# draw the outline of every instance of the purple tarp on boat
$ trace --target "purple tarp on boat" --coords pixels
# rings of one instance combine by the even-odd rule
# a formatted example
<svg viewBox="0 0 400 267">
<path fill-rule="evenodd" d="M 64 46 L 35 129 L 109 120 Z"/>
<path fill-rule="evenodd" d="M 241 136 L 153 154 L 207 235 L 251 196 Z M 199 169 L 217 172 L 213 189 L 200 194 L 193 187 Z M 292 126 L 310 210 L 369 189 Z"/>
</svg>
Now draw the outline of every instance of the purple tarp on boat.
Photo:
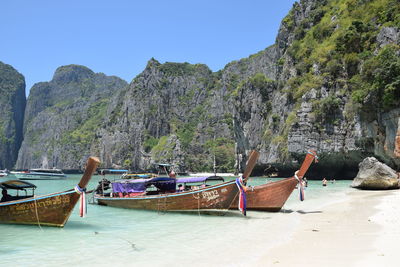
<svg viewBox="0 0 400 267">
<path fill-rule="evenodd" d="M 205 182 L 206 180 L 211 181 L 223 181 L 225 180 L 221 177 L 217 176 L 206 176 L 204 177 L 187 177 L 177 178 L 176 181 L 178 183 L 194 183 Z"/>
<path fill-rule="evenodd" d="M 146 184 L 144 183 L 112 183 L 112 189 L 114 193 L 131 193 L 144 192 L 146 189 Z"/>
<path fill-rule="evenodd" d="M 206 177 L 183 177 L 181 178 L 177 178 L 177 183 L 190 183 L 203 182 L 208 178 Z"/>
<path fill-rule="evenodd" d="M 155 177 L 157 178 L 143 179 L 139 179 L 125 180 L 122 182 L 112 182 L 112 188 L 114 193 L 129 193 L 142 192 L 146 191 L 146 187 L 153 185 L 161 191 L 175 191 L 176 187 L 176 180 L 168 177 Z"/>
</svg>

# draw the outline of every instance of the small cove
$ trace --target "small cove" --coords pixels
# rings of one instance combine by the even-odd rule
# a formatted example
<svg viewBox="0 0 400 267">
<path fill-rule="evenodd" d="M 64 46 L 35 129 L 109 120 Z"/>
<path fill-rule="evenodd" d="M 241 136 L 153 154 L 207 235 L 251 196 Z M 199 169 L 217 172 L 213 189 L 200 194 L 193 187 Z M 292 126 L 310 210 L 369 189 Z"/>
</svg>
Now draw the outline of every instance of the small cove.
<svg viewBox="0 0 400 267">
<path fill-rule="evenodd" d="M 294 191 L 281 212 L 275 213 L 248 211 L 248 216 L 244 217 L 237 211 L 227 211 L 224 216 L 192 213 L 173 213 L 122 209 L 89 204 L 87 218 L 79 218 L 77 206 L 64 228 L 58 228 L 15 225 L 0 225 L 0 261 L 1 265 L 34 266 L 65 266 L 75 264 L 81 266 L 97 266 L 123 265 L 148 266 L 186 265 L 189 263 L 195 265 L 236 265 L 242 262 L 256 262 L 258 258 L 265 250 L 289 239 L 301 217 L 309 213 L 323 212 L 323 206 L 344 197 L 349 190 L 350 181 L 338 181 L 322 188 L 320 181 L 309 181 L 304 202 L 299 202 L 298 191 Z M 36 194 L 43 194 L 72 188 L 80 179 L 80 175 L 69 175 L 65 181 L 33 181 L 38 187 Z M 275 180 L 270 178 L 250 178 L 249 185 L 256 185 Z M 94 175 L 87 189 L 94 188 L 102 177 Z"/>
</svg>

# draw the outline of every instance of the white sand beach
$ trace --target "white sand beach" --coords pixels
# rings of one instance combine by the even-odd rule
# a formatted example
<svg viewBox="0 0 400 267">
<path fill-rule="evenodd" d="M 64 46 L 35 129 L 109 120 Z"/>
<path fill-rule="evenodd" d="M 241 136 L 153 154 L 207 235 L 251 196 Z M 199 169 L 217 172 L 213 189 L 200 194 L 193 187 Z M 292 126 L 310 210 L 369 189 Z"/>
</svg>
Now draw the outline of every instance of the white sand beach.
<svg viewBox="0 0 400 267">
<path fill-rule="evenodd" d="M 347 194 L 345 200 L 314 210 L 305 210 L 301 217 L 301 222 L 290 239 L 286 242 L 267 251 L 259 261 L 256 266 L 325 266 L 399 266 L 398 259 L 398 252 L 400 236 L 400 230 L 398 226 L 400 221 L 400 190 L 382 191 L 366 191 L 356 190 Z"/>
</svg>

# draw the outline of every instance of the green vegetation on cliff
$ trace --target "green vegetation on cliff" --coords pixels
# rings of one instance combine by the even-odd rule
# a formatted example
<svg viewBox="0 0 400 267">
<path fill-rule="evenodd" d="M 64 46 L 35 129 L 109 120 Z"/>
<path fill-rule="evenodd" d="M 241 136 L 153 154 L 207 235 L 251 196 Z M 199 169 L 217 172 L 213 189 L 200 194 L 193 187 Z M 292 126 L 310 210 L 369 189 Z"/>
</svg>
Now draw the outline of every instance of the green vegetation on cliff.
<svg viewBox="0 0 400 267">
<path fill-rule="evenodd" d="M 379 108 L 389 109 L 399 106 L 400 96 L 400 47 L 396 45 L 387 45 L 375 56 L 371 57 L 364 63 L 363 68 L 360 74 L 354 76 L 351 80 L 352 84 L 351 84 L 354 89 L 352 94 L 353 100 L 359 103 L 364 103 L 367 96 L 369 96 L 373 99 L 372 106 Z"/>
<path fill-rule="evenodd" d="M 101 99 L 100 101 L 92 103 L 85 114 L 80 114 L 76 117 L 77 121 L 77 127 L 69 132 L 64 133 L 61 142 L 65 144 L 69 144 L 68 143 L 84 147 L 88 147 L 94 140 L 97 129 L 101 126 L 105 119 L 106 110 L 108 103 L 108 99 Z"/>
<path fill-rule="evenodd" d="M 158 162 L 168 162 L 172 159 L 173 151 L 174 147 L 176 146 L 176 142 L 168 139 L 168 136 L 164 136 L 159 139 L 157 144 L 153 147 L 151 151 L 153 159 Z"/>
<path fill-rule="evenodd" d="M 15 92 L 19 89 L 19 86 L 24 86 L 25 82 L 24 77 L 15 70 L 11 65 L 5 64 L 4 63 L 0 61 L 0 95 L 2 96 L 0 99 L 4 104 L 9 103 L 5 99 L 12 97 Z"/>
<path fill-rule="evenodd" d="M 40 166 L 44 163 L 56 167 L 77 169 L 81 167 L 81 161 L 85 161 L 85 157 L 90 154 L 98 154 L 99 148 L 95 146 L 98 135 L 98 130 L 102 128 L 107 116 L 107 111 L 113 95 L 118 96 L 120 91 L 126 88 L 127 83 L 116 77 L 105 75 L 101 73 L 95 73 L 86 67 L 78 65 L 61 66 L 56 70 L 52 80 L 35 84 L 32 88 L 29 96 L 24 127 L 25 135 L 23 146 L 24 153 L 20 153 L 17 163 L 17 168 L 30 168 Z"/>
<path fill-rule="evenodd" d="M 374 108 L 382 108 L 387 109 L 397 106 L 400 99 L 400 48 L 396 45 L 387 45 L 382 48 L 378 45 L 377 37 L 383 27 L 400 27 L 400 3 L 396 0 L 336 0 L 332 1 L 320 1 L 318 6 L 297 26 L 293 14 L 300 9 L 300 5 L 296 3 L 290 13 L 283 21 L 284 25 L 295 33 L 295 39 L 286 52 L 295 60 L 295 66 L 297 74 L 288 81 L 293 101 L 297 101 L 300 97 L 313 88 L 336 88 L 340 87 L 346 90 L 354 102 L 364 105 L 369 109 Z M 327 106 L 336 107 L 338 100 L 333 101 L 328 98 L 324 103 L 314 103 L 316 108 L 316 116 L 319 121 L 325 121 L 322 114 L 333 110 Z"/>
<path fill-rule="evenodd" d="M 199 73 L 204 71 L 209 72 L 211 72 L 207 66 L 203 64 L 193 64 L 195 65 L 186 62 L 184 63 L 167 62 L 158 66 L 161 71 L 166 75 L 171 76 L 188 76 L 196 74 L 194 73 Z"/>
<path fill-rule="evenodd" d="M 294 4 L 293 8 L 283 22 L 276 44 L 246 58 L 228 63 L 223 70 L 212 73 L 206 65 L 168 62 L 161 65 L 155 58 L 149 61 L 145 70 L 133 80 L 129 88 L 114 85 L 115 80 L 93 72 L 82 66 L 74 65 L 59 67 L 51 82 L 38 84 L 31 92 L 27 124 L 28 130 L 27 147 L 33 147 L 35 164 L 46 154 L 61 158 L 59 154 L 64 153 L 63 161 L 75 166 L 88 150 L 101 151 L 109 167 L 114 164 L 140 168 L 152 161 L 168 161 L 177 159 L 191 171 L 212 171 L 214 154 L 218 171 L 234 171 L 235 159 L 254 148 L 265 150 L 269 161 L 276 162 L 290 159 L 289 140 L 294 132 L 293 142 L 309 138 L 307 144 L 318 145 L 329 151 L 330 135 L 345 132 L 352 136 L 354 117 L 364 111 L 370 112 L 387 111 L 399 106 L 400 96 L 400 49 L 398 45 L 400 21 L 400 2 L 396 0 L 309 0 Z M 9 125 L 0 122 L 0 142 L 10 142 L 10 137 L 2 134 Z M 334 150 L 345 150 L 347 136 L 342 135 L 341 143 L 335 143 Z M 391 35 L 397 35 L 397 41 L 385 42 Z"/>
</svg>

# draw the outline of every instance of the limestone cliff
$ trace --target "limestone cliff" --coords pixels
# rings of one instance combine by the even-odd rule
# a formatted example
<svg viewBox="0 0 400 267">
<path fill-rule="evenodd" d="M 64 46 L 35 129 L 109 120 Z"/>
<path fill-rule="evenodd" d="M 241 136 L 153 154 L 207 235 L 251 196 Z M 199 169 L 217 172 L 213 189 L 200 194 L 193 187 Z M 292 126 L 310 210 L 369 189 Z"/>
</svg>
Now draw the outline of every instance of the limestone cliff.
<svg viewBox="0 0 400 267">
<path fill-rule="evenodd" d="M 212 163 L 209 154 L 211 145 L 205 146 L 206 142 L 215 138 L 220 141 L 222 137 L 229 136 L 231 141 L 233 136 L 229 128 L 231 117 L 226 118 L 224 113 L 223 96 L 220 91 L 215 89 L 215 83 L 218 79 L 217 75 L 212 73 L 207 66 L 199 64 L 194 65 L 187 63 L 170 63 L 160 64 L 156 59 L 151 59 L 148 63 L 146 69 L 132 81 L 127 91 L 122 94 L 111 113 L 105 128 L 99 132 L 100 138 L 98 145 L 101 151 L 100 157 L 106 166 L 114 165 L 129 167 L 134 169 L 149 168 L 153 162 L 169 162 L 175 164 L 177 169 L 181 171 L 188 169 L 208 169 Z M 233 142 L 228 141 L 220 146 L 229 150 L 229 146 L 233 156 Z M 228 123 L 224 123 L 227 119 Z"/>
<path fill-rule="evenodd" d="M 24 140 L 20 149 L 16 168 L 24 168 L 43 167 L 50 168 L 54 167 L 66 169 L 79 169 L 83 166 L 88 155 L 97 155 L 98 151 L 91 147 L 96 137 L 96 130 L 101 127 L 107 112 L 107 108 L 113 96 L 117 94 L 126 87 L 127 83 L 119 78 L 105 75 L 101 73 L 96 73 L 85 67 L 77 65 L 67 65 L 57 69 L 51 81 L 38 83 L 31 88 L 26 107 L 24 126 Z"/>
<path fill-rule="evenodd" d="M 268 101 L 260 101 L 254 86 L 243 86 L 244 91 L 238 101 L 249 102 L 253 99 L 254 107 L 239 105 L 235 112 L 235 120 L 240 127 L 236 127 L 236 141 L 241 155 L 247 154 L 250 149 L 257 148 L 262 151 L 261 163 L 267 165 L 274 162 L 285 163 L 290 167 L 291 163 L 300 161 L 307 149 L 312 148 L 317 150 L 321 157 L 320 166 L 314 169 L 314 175 L 327 175 L 331 177 L 355 177 L 358 163 L 367 155 L 374 155 L 392 166 L 400 167 L 400 160 L 395 154 L 397 150 L 395 141 L 400 113 L 400 79 L 399 18 L 395 15 L 400 9 L 400 5 L 395 1 L 317 1 L 309 0 L 295 3 L 292 10 L 283 21 L 275 44 L 270 50 L 271 66 L 275 66 L 275 76 L 270 75 L 276 85 L 275 89 L 269 91 Z M 259 72 L 268 76 L 264 69 L 259 68 L 253 72 Z M 265 108 L 262 104 L 267 104 L 269 112 L 265 113 Z M 253 144 L 249 143 L 253 139 L 259 139 Z"/>
<path fill-rule="evenodd" d="M 18 167 L 45 165 L 67 168 L 76 168 L 83 164 L 82 160 L 89 152 L 99 154 L 105 167 L 122 166 L 134 169 L 149 168 L 153 162 L 169 162 L 175 164 L 179 170 L 212 171 L 214 154 L 218 171 L 242 170 L 250 150 L 257 148 L 261 153 L 257 171 L 263 172 L 272 166 L 279 167 L 282 175 L 292 175 L 308 148 L 316 149 L 321 158 L 319 166 L 311 168 L 310 176 L 327 176 L 331 178 L 354 178 L 358 164 L 365 156 L 374 156 L 393 167 L 400 167 L 399 123 L 400 111 L 400 16 L 400 6 L 397 0 L 303 0 L 297 3 L 283 20 L 274 44 L 251 56 L 229 63 L 220 71 L 212 73 L 206 65 L 183 63 L 160 63 L 152 58 L 144 70 L 128 86 L 118 78 L 97 74 L 81 66 L 68 66 L 59 68 L 51 82 L 36 84 L 31 90 L 25 115 L 25 139 L 19 155 Z"/>
<path fill-rule="evenodd" d="M 25 80 L 23 76 L 11 66 L 0 62 L 0 169 L 5 169 L 3 168 L 11 169 L 14 165 L 17 159 L 18 152 L 23 138 L 22 131 L 26 101 L 25 92 Z"/>
</svg>

